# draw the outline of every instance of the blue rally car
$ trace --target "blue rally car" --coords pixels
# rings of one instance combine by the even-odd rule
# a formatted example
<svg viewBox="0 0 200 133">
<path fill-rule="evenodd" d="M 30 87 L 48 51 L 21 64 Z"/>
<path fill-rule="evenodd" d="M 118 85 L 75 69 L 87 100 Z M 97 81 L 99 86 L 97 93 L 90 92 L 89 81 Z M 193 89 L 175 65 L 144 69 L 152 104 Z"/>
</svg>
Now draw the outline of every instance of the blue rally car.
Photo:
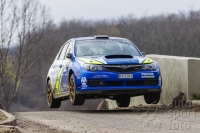
<svg viewBox="0 0 200 133">
<path fill-rule="evenodd" d="M 47 76 L 47 85 L 46 89 L 47 95 L 47 103 L 50 108 L 59 108 L 62 100 L 70 99 L 71 103 L 74 105 L 83 105 L 86 98 L 87 99 L 107 98 L 109 99 L 116 100 L 118 107 L 128 107 L 130 103 L 130 99 L 131 97 L 143 95 L 145 100 L 147 104 L 155 104 L 159 102 L 161 91 L 162 83 L 162 79 L 160 69 L 158 64 L 150 58 L 146 57 L 144 52 L 140 52 L 140 51 L 132 42 L 127 39 L 121 38 L 111 37 L 104 35 L 97 35 L 99 36 L 87 37 L 75 38 L 71 39 L 64 44 L 60 49 L 52 65 L 51 66 Z"/>
</svg>

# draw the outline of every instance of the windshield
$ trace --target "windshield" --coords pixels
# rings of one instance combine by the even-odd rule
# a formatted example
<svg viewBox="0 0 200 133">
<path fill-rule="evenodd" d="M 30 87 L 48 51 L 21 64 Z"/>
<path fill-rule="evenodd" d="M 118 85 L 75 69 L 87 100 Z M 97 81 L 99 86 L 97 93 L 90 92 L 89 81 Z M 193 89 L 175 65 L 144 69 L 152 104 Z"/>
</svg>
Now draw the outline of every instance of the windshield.
<svg viewBox="0 0 200 133">
<path fill-rule="evenodd" d="M 76 56 L 87 56 L 104 55 L 126 55 L 141 56 L 139 52 L 135 46 L 131 43 L 129 41 L 123 40 L 116 40 L 112 39 L 114 40 L 85 40 L 77 41 L 76 43 L 75 52 Z"/>
</svg>

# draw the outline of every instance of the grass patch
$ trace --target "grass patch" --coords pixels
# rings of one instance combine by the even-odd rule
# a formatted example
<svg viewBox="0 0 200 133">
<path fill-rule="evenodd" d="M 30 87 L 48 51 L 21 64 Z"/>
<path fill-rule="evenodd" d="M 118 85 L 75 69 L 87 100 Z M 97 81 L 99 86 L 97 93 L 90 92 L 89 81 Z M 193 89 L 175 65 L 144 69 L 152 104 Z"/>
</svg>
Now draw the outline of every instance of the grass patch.
<svg viewBox="0 0 200 133">
<path fill-rule="evenodd" d="M 200 94 L 198 93 L 194 93 L 192 94 L 193 100 L 200 100 Z"/>
</svg>

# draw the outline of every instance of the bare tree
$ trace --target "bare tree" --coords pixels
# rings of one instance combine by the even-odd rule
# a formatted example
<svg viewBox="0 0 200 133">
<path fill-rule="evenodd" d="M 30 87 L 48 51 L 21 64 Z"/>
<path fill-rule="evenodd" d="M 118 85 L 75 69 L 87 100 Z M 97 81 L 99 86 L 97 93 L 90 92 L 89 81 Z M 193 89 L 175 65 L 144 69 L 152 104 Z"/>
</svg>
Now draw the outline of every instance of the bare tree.
<svg viewBox="0 0 200 133">
<path fill-rule="evenodd" d="M 45 30 L 50 20 L 45 7 L 40 4 L 37 0 L 20 0 L 16 1 L 12 0 L 1 0 L 0 11 L 1 14 L 0 19 L 1 23 L 0 30 L 1 28 L 0 35 L 0 93 L 0 100 L 8 111 L 10 106 L 17 94 L 20 90 L 20 84 L 23 77 L 29 72 L 32 67 L 48 50 L 53 47 L 50 45 L 44 49 L 43 46 L 45 46 L 41 42 L 44 38 L 46 33 Z M 38 52 L 36 57 L 32 57 L 34 52 L 39 48 L 40 46 L 40 52 Z"/>
</svg>

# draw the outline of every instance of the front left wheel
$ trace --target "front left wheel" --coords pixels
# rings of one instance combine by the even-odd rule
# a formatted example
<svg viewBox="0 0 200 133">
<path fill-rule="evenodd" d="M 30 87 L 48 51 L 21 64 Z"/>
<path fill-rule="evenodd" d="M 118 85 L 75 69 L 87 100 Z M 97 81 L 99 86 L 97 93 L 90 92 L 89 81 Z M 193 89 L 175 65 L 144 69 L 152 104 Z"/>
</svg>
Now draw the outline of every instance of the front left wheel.
<svg viewBox="0 0 200 133">
<path fill-rule="evenodd" d="M 84 95 L 76 94 L 76 87 L 75 78 L 73 74 L 71 74 L 69 83 L 70 93 L 70 100 L 73 106 L 74 105 L 83 105 L 85 101 L 85 99 Z"/>
<path fill-rule="evenodd" d="M 61 104 L 61 100 L 60 99 L 56 99 L 53 97 L 52 88 L 50 80 L 48 80 L 46 89 L 47 97 L 47 102 L 49 107 L 52 108 L 59 108 Z"/>
<path fill-rule="evenodd" d="M 148 104 L 157 104 L 159 102 L 160 98 L 160 93 L 148 93 L 150 94 L 145 94 L 144 97 L 145 102 Z"/>
</svg>

